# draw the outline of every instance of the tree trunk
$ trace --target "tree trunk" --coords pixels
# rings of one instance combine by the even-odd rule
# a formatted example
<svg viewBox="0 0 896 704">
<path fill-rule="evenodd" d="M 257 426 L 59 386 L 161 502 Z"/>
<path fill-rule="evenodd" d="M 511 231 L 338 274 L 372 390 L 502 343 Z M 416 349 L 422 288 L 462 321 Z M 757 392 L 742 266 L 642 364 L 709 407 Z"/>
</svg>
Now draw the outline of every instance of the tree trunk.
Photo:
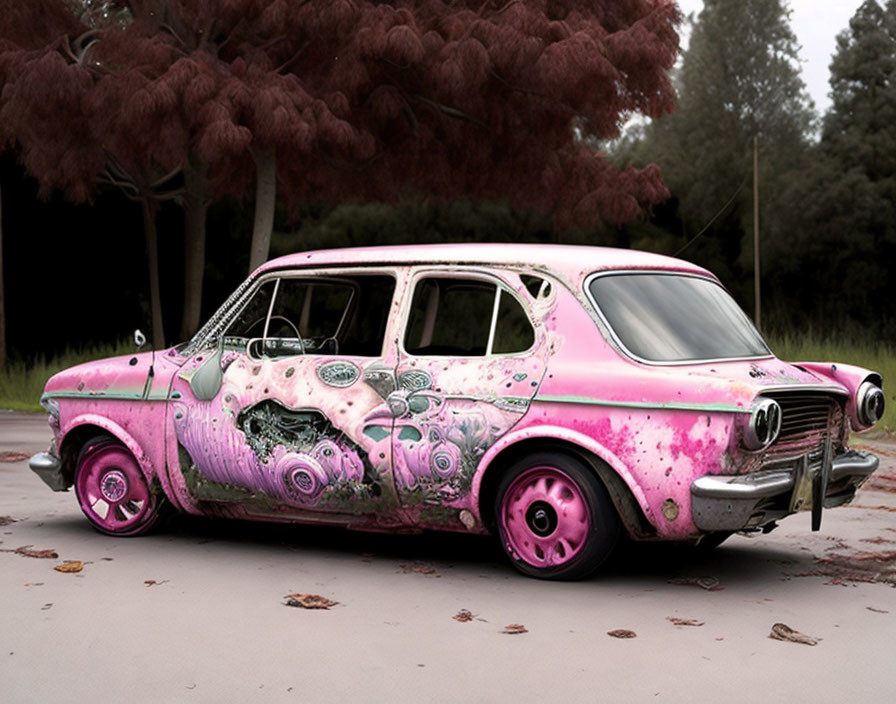
<svg viewBox="0 0 896 704">
<path fill-rule="evenodd" d="M 191 163 L 184 168 L 184 184 L 185 188 L 184 207 L 185 214 L 184 229 L 184 278 L 183 307 L 180 331 L 180 340 L 189 339 L 199 327 L 201 312 L 205 261 L 207 201 L 207 182 L 205 166 L 197 167 Z"/>
<path fill-rule="evenodd" d="M 253 151 L 254 160 L 256 165 L 256 196 L 255 209 L 249 268 L 250 273 L 268 259 L 276 201 L 276 158 L 273 150 Z"/>
<path fill-rule="evenodd" d="M 3 243 L 2 212 L 2 192 L 0 192 L 0 373 L 6 372 L 7 358 L 5 320 L 5 301 L 4 299 L 5 287 L 3 271 Z"/>
<path fill-rule="evenodd" d="M 160 296 L 160 288 L 158 258 L 158 238 L 156 226 L 156 217 L 159 206 L 156 200 L 145 196 L 141 201 L 143 213 L 144 228 L 147 250 L 147 260 L 150 288 L 150 302 L 152 321 L 152 343 L 154 349 L 162 349 L 165 345 L 165 341 Z"/>
</svg>

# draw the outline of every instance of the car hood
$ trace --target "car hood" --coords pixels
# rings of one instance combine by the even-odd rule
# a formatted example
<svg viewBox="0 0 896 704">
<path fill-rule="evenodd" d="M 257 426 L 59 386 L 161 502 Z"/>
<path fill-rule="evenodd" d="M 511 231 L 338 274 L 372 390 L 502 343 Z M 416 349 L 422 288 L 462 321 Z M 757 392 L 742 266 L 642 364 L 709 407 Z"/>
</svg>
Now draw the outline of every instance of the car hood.
<svg viewBox="0 0 896 704">
<path fill-rule="evenodd" d="M 103 359 L 74 366 L 60 372 L 50 378 L 45 387 L 45 398 L 76 397 L 109 398 L 126 400 L 153 399 L 166 397 L 171 376 L 177 367 L 161 352 L 147 352 Z"/>
</svg>

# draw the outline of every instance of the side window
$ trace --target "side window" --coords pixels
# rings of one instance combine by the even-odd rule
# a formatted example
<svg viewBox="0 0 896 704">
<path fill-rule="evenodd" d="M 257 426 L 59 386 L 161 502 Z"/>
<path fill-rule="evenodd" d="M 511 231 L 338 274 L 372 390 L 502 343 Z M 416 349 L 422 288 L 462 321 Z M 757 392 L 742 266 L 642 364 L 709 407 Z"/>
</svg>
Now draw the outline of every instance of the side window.
<svg viewBox="0 0 896 704">
<path fill-rule="evenodd" d="M 227 345 L 243 346 L 251 339 L 263 338 L 263 346 L 255 346 L 252 354 L 264 352 L 266 357 L 302 354 L 334 354 L 360 356 L 379 356 L 382 352 L 384 336 L 395 287 L 394 277 L 379 275 L 303 278 L 285 277 L 265 282 L 254 294 L 226 332 Z"/>
<path fill-rule="evenodd" d="M 404 340 L 405 350 L 410 354 L 421 356 L 479 356 L 522 352 L 530 348 L 534 340 L 534 333 L 526 314 L 514 297 L 495 284 L 477 280 L 446 277 L 429 277 L 416 284 Z"/>
</svg>

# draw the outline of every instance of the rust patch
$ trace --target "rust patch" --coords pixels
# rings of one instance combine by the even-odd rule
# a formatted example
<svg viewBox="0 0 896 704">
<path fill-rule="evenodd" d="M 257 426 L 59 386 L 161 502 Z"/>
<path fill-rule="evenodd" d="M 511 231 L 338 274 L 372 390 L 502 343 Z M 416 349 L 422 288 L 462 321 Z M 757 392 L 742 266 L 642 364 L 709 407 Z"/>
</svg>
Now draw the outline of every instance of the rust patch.
<svg viewBox="0 0 896 704">
<path fill-rule="evenodd" d="M 328 609 L 340 603 L 319 595 L 295 593 L 284 596 L 286 600 L 285 605 L 292 607 L 301 608 L 312 610 Z"/>
<path fill-rule="evenodd" d="M 775 623 L 772 627 L 769 636 L 772 639 L 791 642 L 813 646 L 817 644 L 821 639 L 808 636 L 795 630 L 783 623 Z"/>
<path fill-rule="evenodd" d="M 637 637 L 637 635 L 634 631 L 626 629 L 616 629 L 606 632 L 609 636 L 620 639 L 629 639 Z"/>
<path fill-rule="evenodd" d="M 665 518 L 669 521 L 674 521 L 678 518 L 680 511 L 678 504 L 672 498 L 665 500 L 662 506 L 662 512 Z"/>
</svg>

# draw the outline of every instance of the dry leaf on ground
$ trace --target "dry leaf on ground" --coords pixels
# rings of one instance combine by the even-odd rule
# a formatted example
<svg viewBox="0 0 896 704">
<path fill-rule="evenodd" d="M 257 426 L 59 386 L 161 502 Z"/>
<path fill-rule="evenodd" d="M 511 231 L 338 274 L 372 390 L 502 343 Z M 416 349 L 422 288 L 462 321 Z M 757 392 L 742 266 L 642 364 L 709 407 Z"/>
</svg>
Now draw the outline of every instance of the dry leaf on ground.
<svg viewBox="0 0 896 704">
<path fill-rule="evenodd" d="M 9 516 L 0 516 L 0 527 L 8 525 L 12 523 L 17 522 L 17 520 Z"/>
<path fill-rule="evenodd" d="M 522 624 L 509 624 L 504 627 L 501 633 L 508 634 L 523 634 L 528 632 L 527 628 Z"/>
<path fill-rule="evenodd" d="M 687 626 L 698 627 L 703 626 L 705 622 L 694 619 L 689 619 L 674 617 L 667 617 L 667 620 L 677 626 Z"/>
<path fill-rule="evenodd" d="M 452 617 L 455 620 L 461 622 L 468 622 L 472 620 L 474 616 L 468 609 L 462 609 Z"/>
<path fill-rule="evenodd" d="M 637 637 L 637 635 L 634 631 L 626 629 L 615 629 L 607 632 L 607 636 L 608 635 L 615 638 L 624 639 L 629 639 Z"/>
<path fill-rule="evenodd" d="M 9 463 L 27 460 L 31 455 L 27 453 L 11 451 L 0 452 L 0 462 L 7 462 Z"/>
<path fill-rule="evenodd" d="M 24 556 L 43 559 L 56 559 L 59 557 L 57 552 L 55 550 L 51 549 L 38 550 L 32 549 L 30 545 L 26 545 L 15 549 L 13 552 Z"/>
<path fill-rule="evenodd" d="M 772 626 L 769 638 L 778 640 L 804 644 L 812 646 L 816 645 L 821 639 L 808 636 L 795 630 L 783 623 L 776 623 Z"/>
<path fill-rule="evenodd" d="M 668 580 L 668 584 L 679 585 L 687 585 L 698 586 L 709 591 L 719 591 L 725 589 L 720 584 L 718 579 L 714 577 L 683 577 L 681 578 L 675 578 Z"/>
<path fill-rule="evenodd" d="M 168 580 L 157 581 L 155 580 L 144 580 L 144 585 L 148 587 L 160 585 L 167 583 L 168 583 Z"/>
<path fill-rule="evenodd" d="M 881 609 L 869 606 L 867 606 L 866 609 L 876 613 L 887 614 L 890 612 L 887 610 Z"/>
<path fill-rule="evenodd" d="M 287 606 L 308 609 L 328 609 L 333 606 L 338 604 L 339 602 L 331 600 L 319 595 L 295 593 L 291 594 L 285 596 Z"/>
<path fill-rule="evenodd" d="M 64 573 L 77 573 L 83 571 L 84 563 L 80 561 L 66 561 L 61 564 L 54 567 L 54 570 Z"/>
<path fill-rule="evenodd" d="M 403 573 L 416 573 L 428 575 L 440 576 L 435 568 L 429 565 L 423 564 L 415 564 L 411 565 L 401 564 L 399 566 Z"/>
</svg>

